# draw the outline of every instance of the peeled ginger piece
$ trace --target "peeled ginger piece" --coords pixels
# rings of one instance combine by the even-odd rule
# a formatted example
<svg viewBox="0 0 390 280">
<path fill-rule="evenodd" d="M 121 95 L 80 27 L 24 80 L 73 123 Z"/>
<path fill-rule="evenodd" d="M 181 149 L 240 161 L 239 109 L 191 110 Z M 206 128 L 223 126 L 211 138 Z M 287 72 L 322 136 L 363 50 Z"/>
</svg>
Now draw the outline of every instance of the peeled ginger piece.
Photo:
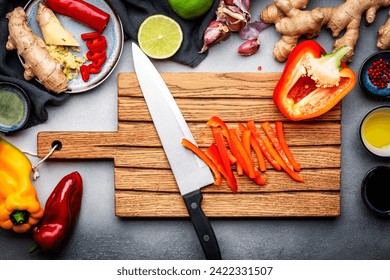
<svg viewBox="0 0 390 280">
<path fill-rule="evenodd" d="M 64 28 L 52 10 L 48 8 L 43 4 L 39 2 L 38 7 L 38 11 L 36 19 L 41 29 L 44 39 L 45 43 L 48 45 L 71 46 L 79 46 L 79 44 L 75 38 Z"/>
</svg>

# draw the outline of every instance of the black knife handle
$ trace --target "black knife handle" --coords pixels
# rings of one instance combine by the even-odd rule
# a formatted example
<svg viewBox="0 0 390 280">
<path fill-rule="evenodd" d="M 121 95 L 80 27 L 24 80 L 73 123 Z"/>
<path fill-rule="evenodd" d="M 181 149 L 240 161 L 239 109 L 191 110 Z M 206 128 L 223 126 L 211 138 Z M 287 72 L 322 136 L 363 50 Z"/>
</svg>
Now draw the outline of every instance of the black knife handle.
<svg viewBox="0 0 390 280">
<path fill-rule="evenodd" d="M 208 219 L 204 213 L 201 207 L 201 202 L 203 197 L 200 190 L 196 190 L 183 196 L 184 200 L 197 234 L 207 260 L 220 260 L 222 259 L 218 243 L 215 235 L 210 223 Z"/>
</svg>

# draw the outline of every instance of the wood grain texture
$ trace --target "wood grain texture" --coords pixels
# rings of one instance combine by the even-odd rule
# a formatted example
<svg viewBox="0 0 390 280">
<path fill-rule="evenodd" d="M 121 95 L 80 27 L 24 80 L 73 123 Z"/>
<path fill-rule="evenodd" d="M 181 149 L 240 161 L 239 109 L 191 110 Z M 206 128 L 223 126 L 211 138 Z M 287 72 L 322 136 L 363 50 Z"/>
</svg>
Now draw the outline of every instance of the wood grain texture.
<svg viewBox="0 0 390 280">
<path fill-rule="evenodd" d="M 204 149 L 212 143 L 212 134 L 206 123 L 211 116 L 218 114 L 231 128 L 242 122 L 254 119 L 259 129 L 261 121 L 270 121 L 272 126 L 274 121 L 283 121 L 285 137 L 295 157 L 302 167 L 301 175 L 305 180 L 304 184 L 294 181 L 285 172 L 275 170 L 267 162 L 267 183 L 263 186 L 258 186 L 245 176 L 238 176 L 239 193 L 233 194 L 227 186 L 209 186 L 202 189 L 204 194 L 203 209 L 209 217 L 323 217 L 338 216 L 340 212 L 341 140 L 341 103 L 325 115 L 309 121 L 293 122 L 287 120 L 278 110 L 272 100 L 273 90 L 281 73 L 161 73 L 183 114 L 199 146 Z M 118 78 L 118 132 L 39 132 L 38 137 L 38 156 L 43 157 L 49 152 L 54 141 L 60 141 L 63 148 L 52 155 L 50 159 L 98 159 L 114 161 L 115 191 L 115 214 L 120 217 L 188 217 L 188 213 L 180 196 L 172 173 L 153 124 L 134 73 L 119 73 Z"/>
</svg>

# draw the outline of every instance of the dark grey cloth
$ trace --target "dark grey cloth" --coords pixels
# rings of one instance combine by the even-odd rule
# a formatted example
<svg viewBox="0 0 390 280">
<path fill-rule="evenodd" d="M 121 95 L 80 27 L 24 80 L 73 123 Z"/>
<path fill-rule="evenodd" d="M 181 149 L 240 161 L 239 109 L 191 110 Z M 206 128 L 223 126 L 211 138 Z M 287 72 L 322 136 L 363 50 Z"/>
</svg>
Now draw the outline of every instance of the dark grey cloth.
<svg viewBox="0 0 390 280">
<path fill-rule="evenodd" d="M 32 105 L 32 108 L 30 118 L 26 128 L 34 126 L 48 120 L 48 114 L 45 108 L 48 104 L 57 105 L 62 104 L 70 94 L 63 94 L 57 95 L 48 93 L 44 88 L 44 87 L 34 80 L 29 82 L 24 79 L 23 76 L 24 69 L 17 55 L 16 51 L 7 51 L 5 46 L 8 38 L 8 21 L 6 18 L 6 14 L 18 6 L 24 6 L 28 1 L 0 0 L 0 81 L 4 81 L 14 83 L 21 87 L 28 95 Z"/>
<path fill-rule="evenodd" d="M 203 44 L 203 34 L 209 23 L 215 16 L 215 12 L 217 8 L 219 1 L 215 0 L 213 5 L 205 15 L 195 20 L 186 20 L 181 18 L 175 14 L 169 5 L 168 0 L 124 0 L 120 1 L 116 0 L 109 0 L 113 8 L 119 16 L 123 24 L 124 31 L 129 39 L 129 37 L 136 41 L 138 30 L 141 23 L 149 16 L 155 14 L 163 14 L 169 16 L 177 21 L 181 26 L 183 33 L 183 42 L 181 47 L 177 53 L 171 59 L 175 61 L 193 67 L 197 66 L 207 55 L 198 53 Z"/>
<path fill-rule="evenodd" d="M 130 39 L 136 41 L 138 29 L 143 20 L 149 15 L 158 14 L 165 14 L 175 19 L 180 25 L 183 31 L 184 40 L 180 49 L 171 59 L 179 63 L 187 65 L 191 67 L 195 67 L 205 58 L 207 54 L 200 54 L 197 52 L 201 49 L 203 42 L 203 34 L 209 23 L 213 18 L 218 4 L 218 0 L 214 0 L 214 5 L 207 14 L 202 17 L 195 20 L 186 20 L 182 19 L 175 14 L 170 7 L 168 1 L 154 0 L 107 0 L 111 5 L 114 10 L 120 17 L 123 24 L 126 40 Z M 18 6 L 25 6 L 28 1 L 14 0 L 0 0 L 0 81 L 6 81 L 15 83 L 25 90 L 29 97 L 32 104 L 32 110 L 29 122 L 26 128 L 34 126 L 47 120 L 48 116 L 46 108 L 49 105 L 60 105 L 64 103 L 70 94 L 62 94 L 58 95 L 47 92 L 39 83 L 34 80 L 28 82 L 23 77 L 24 70 L 18 58 L 16 51 L 7 51 L 5 47 L 8 35 L 8 21 L 6 18 L 6 14 Z"/>
</svg>

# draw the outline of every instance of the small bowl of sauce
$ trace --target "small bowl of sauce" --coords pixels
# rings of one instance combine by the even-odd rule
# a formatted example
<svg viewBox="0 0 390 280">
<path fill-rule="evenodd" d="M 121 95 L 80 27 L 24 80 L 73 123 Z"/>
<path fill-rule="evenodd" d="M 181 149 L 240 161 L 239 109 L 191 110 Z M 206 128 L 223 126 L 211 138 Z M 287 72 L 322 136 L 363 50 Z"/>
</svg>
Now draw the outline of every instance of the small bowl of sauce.
<svg viewBox="0 0 390 280">
<path fill-rule="evenodd" d="M 361 142 L 368 151 L 377 156 L 384 157 L 390 157 L 390 106 L 381 106 L 371 110 L 363 119 L 360 125 L 360 129 L 359 130 Z"/>
<path fill-rule="evenodd" d="M 14 84 L 6 82 L 0 82 L 0 132 L 9 133 L 15 132 L 20 130 L 25 127 L 28 121 L 30 114 L 30 108 L 31 106 L 30 101 L 23 89 Z"/>
<path fill-rule="evenodd" d="M 386 217 L 390 216 L 390 166 L 377 166 L 367 172 L 362 182 L 361 191 L 362 198 L 364 203 L 368 209 L 372 211 L 379 216 Z"/>
</svg>

